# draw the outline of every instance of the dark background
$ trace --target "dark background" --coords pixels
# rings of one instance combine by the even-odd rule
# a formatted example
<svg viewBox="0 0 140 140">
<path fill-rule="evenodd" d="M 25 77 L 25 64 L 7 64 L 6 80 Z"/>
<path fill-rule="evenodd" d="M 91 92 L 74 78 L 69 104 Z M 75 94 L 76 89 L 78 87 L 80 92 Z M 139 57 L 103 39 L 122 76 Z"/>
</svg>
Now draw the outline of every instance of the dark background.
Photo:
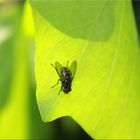
<svg viewBox="0 0 140 140">
<path fill-rule="evenodd" d="M 138 31 L 139 41 L 140 43 L 140 0 L 134 0 L 132 1 L 134 12 L 136 23 L 137 29 Z"/>
</svg>

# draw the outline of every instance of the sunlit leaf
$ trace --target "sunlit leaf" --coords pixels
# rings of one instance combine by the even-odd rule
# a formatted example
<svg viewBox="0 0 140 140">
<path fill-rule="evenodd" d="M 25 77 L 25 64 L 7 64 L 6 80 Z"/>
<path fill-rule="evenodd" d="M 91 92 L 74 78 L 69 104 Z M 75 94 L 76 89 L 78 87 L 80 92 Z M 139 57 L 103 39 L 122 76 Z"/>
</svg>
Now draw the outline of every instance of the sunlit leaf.
<svg viewBox="0 0 140 140">
<path fill-rule="evenodd" d="M 43 121 L 48 122 L 62 116 L 70 116 L 82 126 L 86 132 L 96 139 L 103 138 L 101 139 L 122 138 L 128 139 L 140 138 L 140 121 L 139 117 L 140 113 L 140 85 L 139 87 L 140 79 L 140 60 L 138 44 L 132 8 L 130 0 L 118 1 L 87 1 L 87 3 L 84 1 L 75 0 L 67 2 L 65 1 L 41 1 L 31 0 L 34 13 L 36 34 L 36 55 L 35 68 L 37 88 L 37 99 L 40 111 Z M 61 83 L 51 90 L 51 86 L 57 81 L 58 76 L 50 64 L 57 61 L 65 67 L 68 59 L 71 63 L 75 59 L 77 62 L 77 70 L 72 85 L 72 91 L 68 94 L 61 93 L 61 95 L 58 95 L 61 85 Z"/>
</svg>

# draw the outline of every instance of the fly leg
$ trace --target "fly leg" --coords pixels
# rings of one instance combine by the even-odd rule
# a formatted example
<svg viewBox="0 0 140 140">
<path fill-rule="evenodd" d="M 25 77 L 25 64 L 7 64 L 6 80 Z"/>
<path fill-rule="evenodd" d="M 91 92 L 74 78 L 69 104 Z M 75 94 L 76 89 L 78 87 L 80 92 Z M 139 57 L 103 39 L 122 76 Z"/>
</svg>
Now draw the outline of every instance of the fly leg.
<svg viewBox="0 0 140 140">
<path fill-rule="evenodd" d="M 60 93 L 62 90 L 63 85 L 62 87 L 61 85 L 61 88 L 58 94 L 59 96 L 60 94 Z"/>
<path fill-rule="evenodd" d="M 57 73 L 59 76 L 60 77 L 61 77 L 56 67 L 52 64 L 51 64 L 55 69 Z"/>
<path fill-rule="evenodd" d="M 57 84 L 58 86 L 59 81 L 61 81 L 61 79 L 58 79 L 57 83 L 53 86 L 50 88 L 54 88 Z"/>
</svg>

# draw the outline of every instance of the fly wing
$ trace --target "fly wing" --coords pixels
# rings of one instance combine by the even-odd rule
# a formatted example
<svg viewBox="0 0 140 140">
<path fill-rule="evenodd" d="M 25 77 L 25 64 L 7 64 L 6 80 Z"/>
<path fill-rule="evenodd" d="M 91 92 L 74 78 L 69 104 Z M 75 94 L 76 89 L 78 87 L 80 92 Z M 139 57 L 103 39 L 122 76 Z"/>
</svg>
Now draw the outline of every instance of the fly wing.
<svg viewBox="0 0 140 140">
<path fill-rule="evenodd" d="M 69 69 L 72 73 L 72 77 L 73 79 L 76 71 L 77 66 L 77 62 L 75 61 L 73 61 L 70 66 Z"/>
<path fill-rule="evenodd" d="M 55 67 L 57 72 L 59 76 L 60 78 L 61 76 L 62 68 L 63 68 L 61 64 L 60 63 L 56 61 L 55 63 Z"/>
</svg>

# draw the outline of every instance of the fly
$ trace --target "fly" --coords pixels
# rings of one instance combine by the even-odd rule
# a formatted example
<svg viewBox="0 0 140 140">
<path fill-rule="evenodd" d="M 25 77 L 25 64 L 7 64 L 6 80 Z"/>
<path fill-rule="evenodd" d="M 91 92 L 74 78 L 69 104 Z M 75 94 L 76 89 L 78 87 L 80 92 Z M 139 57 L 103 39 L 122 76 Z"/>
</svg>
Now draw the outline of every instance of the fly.
<svg viewBox="0 0 140 140">
<path fill-rule="evenodd" d="M 63 67 L 59 62 L 55 62 L 55 66 L 52 64 L 51 64 L 55 69 L 59 77 L 59 78 L 56 84 L 53 86 L 51 87 L 54 88 L 57 84 L 58 86 L 59 81 L 61 81 L 61 88 L 58 94 L 59 95 L 62 90 L 65 94 L 68 94 L 71 90 L 72 83 L 76 70 L 77 66 L 77 62 L 75 61 L 72 62 L 69 68 L 68 65 L 68 60 L 67 63 L 66 67 Z"/>
</svg>

